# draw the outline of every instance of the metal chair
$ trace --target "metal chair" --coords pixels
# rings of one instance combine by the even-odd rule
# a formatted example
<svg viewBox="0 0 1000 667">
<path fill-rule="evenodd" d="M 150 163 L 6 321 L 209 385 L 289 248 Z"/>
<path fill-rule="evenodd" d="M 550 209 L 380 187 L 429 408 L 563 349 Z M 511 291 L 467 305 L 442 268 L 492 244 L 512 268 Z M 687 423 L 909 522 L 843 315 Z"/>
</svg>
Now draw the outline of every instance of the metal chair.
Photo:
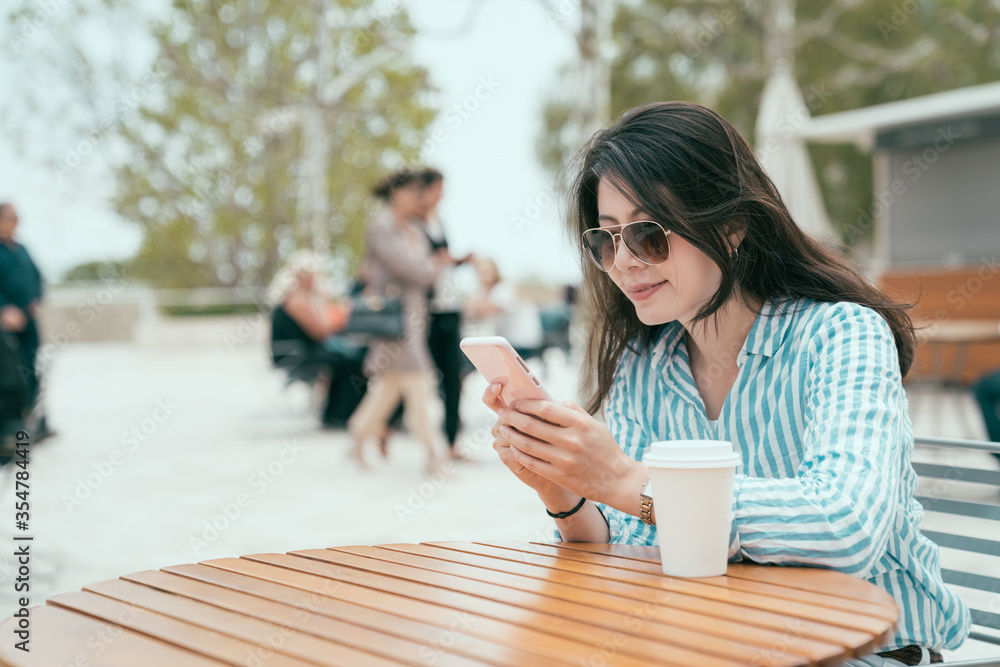
<svg viewBox="0 0 1000 667">
<path fill-rule="evenodd" d="M 962 521 L 974 520 L 975 532 L 990 539 L 921 528 L 921 532 L 941 547 L 976 554 L 1000 557 L 1000 483 L 1000 471 L 992 468 L 995 464 L 991 457 L 987 467 L 977 468 L 966 465 L 943 465 L 939 463 L 913 462 L 913 467 L 919 477 L 927 481 L 918 488 L 917 499 L 927 511 L 962 517 Z M 979 601 L 967 599 L 971 611 L 973 628 L 969 638 L 1000 646 L 1000 637 L 983 632 L 987 629 L 1000 632 L 1000 579 L 997 571 L 971 571 L 983 569 L 971 567 L 969 571 L 942 568 L 942 577 L 947 584 L 990 594 L 989 602 L 984 605 Z M 919 437 L 914 440 L 917 446 L 941 449 L 953 452 L 977 452 L 1000 453 L 1000 443 L 931 437 Z M 986 485 L 996 490 L 995 502 L 986 503 L 957 498 L 950 492 L 953 482 Z M 947 664 L 968 667 L 1000 666 L 1000 649 L 996 658 Z"/>
</svg>

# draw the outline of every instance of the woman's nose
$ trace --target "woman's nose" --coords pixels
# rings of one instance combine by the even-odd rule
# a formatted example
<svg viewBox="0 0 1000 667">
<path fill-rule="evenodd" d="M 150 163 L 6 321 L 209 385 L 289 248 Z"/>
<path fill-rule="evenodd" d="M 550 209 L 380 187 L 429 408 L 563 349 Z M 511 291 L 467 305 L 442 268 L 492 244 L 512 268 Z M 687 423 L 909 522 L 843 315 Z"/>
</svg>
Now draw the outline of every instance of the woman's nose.
<svg viewBox="0 0 1000 667">
<path fill-rule="evenodd" d="M 639 262 L 625 246 L 625 244 L 621 236 L 616 234 L 614 237 L 616 243 L 615 248 L 615 267 L 622 271 L 641 263 Z"/>
</svg>

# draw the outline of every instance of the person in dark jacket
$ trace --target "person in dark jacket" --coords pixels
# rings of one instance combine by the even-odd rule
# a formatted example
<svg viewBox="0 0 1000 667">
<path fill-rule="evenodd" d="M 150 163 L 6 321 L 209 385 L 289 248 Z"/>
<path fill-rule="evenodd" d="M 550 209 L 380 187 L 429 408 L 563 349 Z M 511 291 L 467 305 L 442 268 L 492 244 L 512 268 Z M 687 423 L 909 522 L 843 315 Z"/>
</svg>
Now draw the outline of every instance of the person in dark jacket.
<svg viewBox="0 0 1000 667">
<path fill-rule="evenodd" d="M 438 371 L 439 391 L 445 407 L 443 425 L 450 458 L 463 461 L 467 458 L 456 448 L 459 425 L 459 415 L 462 375 L 462 353 L 460 349 L 462 299 L 454 278 L 454 267 L 467 263 L 473 259 L 471 253 L 459 258 L 450 253 L 443 227 L 437 215 L 437 207 L 442 195 L 444 176 L 434 168 L 427 168 L 417 173 L 423 188 L 422 204 L 418 217 L 431 245 L 431 250 L 438 260 L 439 268 L 429 296 L 429 330 L 428 345 L 434 364 Z"/>
<path fill-rule="evenodd" d="M 987 430 L 989 439 L 994 442 L 1000 442 L 1000 370 L 994 370 L 981 378 L 974 387 L 974 394 L 980 407 Z M 1000 460 L 1000 454 L 994 453 L 993 456 Z"/>
<path fill-rule="evenodd" d="M 311 251 L 299 250 L 290 257 L 285 265 L 276 275 L 269 290 L 269 298 L 274 305 L 271 320 L 271 352 L 274 365 L 285 370 L 294 378 L 312 382 L 321 374 L 330 375 L 330 384 L 323 419 L 324 425 L 335 425 L 341 408 L 338 398 L 343 394 L 342 385 L 360 377 L 362 360 L 330 347 L 331 337 L 344 327 L 349 317 L 349 308 L 344 304 L 332 302 L 316 282 L 320 273 L 320 261 Z M 340 418 L 346 421 L 348 413 Z"/>
<path fill-rule="evenodd" d="M 41 275 L 25 247 L 15 241 L 14 237 L 19 221 L 18 213 L 11 203 L 0 203 L 0 329 L 5 337 L 5 342 L 15 351 L 18 378 L 5 378 L 9 384 L 23 383 L 22 393 L 28 408 L 34 405 L 38 397 L 39 384 L 37 375 L 36 362 L 39 345 L 39 332 L 37 324 L 43 292 L 43 283 Z"/>
</svg>

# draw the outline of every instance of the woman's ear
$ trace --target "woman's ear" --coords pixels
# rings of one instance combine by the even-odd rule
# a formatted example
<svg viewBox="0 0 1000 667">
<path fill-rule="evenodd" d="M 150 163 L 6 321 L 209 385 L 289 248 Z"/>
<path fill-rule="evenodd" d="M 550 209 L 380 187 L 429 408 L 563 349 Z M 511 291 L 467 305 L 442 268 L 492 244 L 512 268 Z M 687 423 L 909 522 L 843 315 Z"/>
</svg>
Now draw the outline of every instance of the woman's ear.
<svg viewBox="0 0 1000 667">
<path fill-rule="evenodd" d="M 732 255 L 736 254 L 746 234 L 746 227 L 741 223 L 732 222 L 726 225 L 726 232 L 730 254 Z"/>
</svg>

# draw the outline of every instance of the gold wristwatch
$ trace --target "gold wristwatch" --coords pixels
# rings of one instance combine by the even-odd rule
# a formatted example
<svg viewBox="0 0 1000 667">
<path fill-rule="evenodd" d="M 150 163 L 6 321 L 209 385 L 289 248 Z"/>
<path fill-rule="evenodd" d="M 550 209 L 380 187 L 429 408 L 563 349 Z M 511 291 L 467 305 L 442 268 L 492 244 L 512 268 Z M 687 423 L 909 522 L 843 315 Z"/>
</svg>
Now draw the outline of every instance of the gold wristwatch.
<svg viewBox="0 0 1000 667">
<path fill-rule="evenodd" d="M 641 505 L 640 516 L 641 520 L 648 525 L 656 525 L 652 519 L 653 501 L 651 493 L 651 475 L 644 483 L 640 492 L 640 507 Z"/>
</svg>

